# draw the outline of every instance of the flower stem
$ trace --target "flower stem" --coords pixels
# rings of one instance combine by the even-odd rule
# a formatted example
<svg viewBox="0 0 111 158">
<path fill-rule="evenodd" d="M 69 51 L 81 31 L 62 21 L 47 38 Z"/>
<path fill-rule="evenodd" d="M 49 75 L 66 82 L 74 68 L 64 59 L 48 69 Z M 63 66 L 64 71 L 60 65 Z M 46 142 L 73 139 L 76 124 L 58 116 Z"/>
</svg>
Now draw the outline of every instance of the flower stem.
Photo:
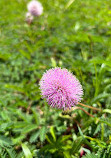
<svg viewBox="0 0 111 158">
<path fill-rule="evenodd" d="M 79 105 L 92 109 L 98 111 L 102 111 L 102 109 L 100 109 L 87 105 L 86 105 L 82 103 L 78 102 Z"/>
<path fill-rule="evenodd" d="M 83 111 L 88 115 L 92 117 L 94 117 L 94 116 L 87 112 L 87 111 L 80 107 L 74 107 L 73 110 L 79 109 Z"/>
</svg>

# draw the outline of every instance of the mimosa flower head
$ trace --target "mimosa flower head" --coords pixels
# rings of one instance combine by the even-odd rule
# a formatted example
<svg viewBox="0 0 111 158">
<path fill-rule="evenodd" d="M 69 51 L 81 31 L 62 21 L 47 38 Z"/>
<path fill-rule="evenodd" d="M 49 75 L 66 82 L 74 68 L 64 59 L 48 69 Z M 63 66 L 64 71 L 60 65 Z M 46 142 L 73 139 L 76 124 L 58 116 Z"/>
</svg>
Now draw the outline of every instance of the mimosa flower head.
<svg viewBox="0 0 111 158">
<path fill-rule="evenodd" d="M 29 2 L 27 6 L 28 12 L 32 14 L 34 16 L 40 16 L 42 14 L 43 10 L 42 4 L 38 1 L 34 0 L 33 0 Z"/>
<path fill-rule="evenodd" d="M 83 91 L 82 87 L 78 79 L 71 73 L 66 69 L 64 68 L 56 67 L 58 68 L 53 68 L 46 71 L 40 81 L 40 87 L 42 98 L 46 98 L 46 100 L 51 107 L 62 109 L 64 110 L 71 109 L 71 107 L 76 105 L 82 99 Z"/>
<path fill-rule="evenodd" d="M 26 20 L 28 24 L 31 24 L 34 18 L 28 11 L 26 14 Z"/>
</svg>

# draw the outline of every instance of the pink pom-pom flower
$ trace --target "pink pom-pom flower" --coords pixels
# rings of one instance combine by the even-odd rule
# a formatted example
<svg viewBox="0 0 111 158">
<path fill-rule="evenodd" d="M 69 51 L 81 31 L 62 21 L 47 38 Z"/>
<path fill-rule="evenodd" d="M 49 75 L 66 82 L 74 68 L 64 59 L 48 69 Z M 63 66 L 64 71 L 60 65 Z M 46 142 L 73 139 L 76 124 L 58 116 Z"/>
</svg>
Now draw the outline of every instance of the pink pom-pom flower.
<svg viewBox="0 0 111 158">
<path fill-rule="evenodd" d="M 29 2 L 27 6 L 28 12 L 32 14 L 34 16 L 40 16 L 42 14 L 43 10 L 42 4 L 38 1 L 34 0 L 33 0 Z"/>
<path fill-rule="evenodd" d="M 29 24 L 31 24 L 34 18 L 28 11 L 26 14 L 26 22 Z"/>
<path fill-rule="evenodd" d="M 51 107 L 62 109 L 64 110 L 71 109 L 71 107 L 76 105 L 82 99 L 83 91 L 82 87 L 78 79 L 71 73 L 66 69 L 64 67 L 63 69 L 58 67 L 57 68 L 53 68 L 46 71 L 40 81 L 40 87 L 42 98 L 46 98 L 46 100 Z"/>
</svg>

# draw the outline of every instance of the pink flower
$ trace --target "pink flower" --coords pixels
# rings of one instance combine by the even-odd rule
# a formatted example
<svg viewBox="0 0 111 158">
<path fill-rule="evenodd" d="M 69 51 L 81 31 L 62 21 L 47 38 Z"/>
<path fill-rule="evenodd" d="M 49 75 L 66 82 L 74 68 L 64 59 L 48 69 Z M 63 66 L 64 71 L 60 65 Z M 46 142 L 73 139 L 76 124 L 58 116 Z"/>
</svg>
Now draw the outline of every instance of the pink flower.
<svg viewBox="0 0 111 158">
<path fill-rule="evenodd" d="M 33 20 L 34 17 L 28 12 L 26 14 L 26 20 L 28 24 L 31 24 Z"/>
<path fill-rule="evenodd" d="M 34 16 L 40 16 L 42 14 L 43 10 L 42 4 L 38 1 L 34 0 L 33 0 L 29 2 L 27 6 L 28 12 L 29 12 Z"/>
<path fill-rule="evenodd" d="M 57 67 L 58 68 L 54 68 L 50 69 L 45 73 L 40 81 L 40 87 L 41 93 L 43 98 L 46 98 L 47 101 L 50 106 L 53 107 L 66 110 L 69 109 L 71 109 L 72 106 L 74 106 L 82 99 L 83 91 L 82 87 L 80 83 L 76 77 L 66 69 L 64 67 L 64 69 Z"/>
</svg>

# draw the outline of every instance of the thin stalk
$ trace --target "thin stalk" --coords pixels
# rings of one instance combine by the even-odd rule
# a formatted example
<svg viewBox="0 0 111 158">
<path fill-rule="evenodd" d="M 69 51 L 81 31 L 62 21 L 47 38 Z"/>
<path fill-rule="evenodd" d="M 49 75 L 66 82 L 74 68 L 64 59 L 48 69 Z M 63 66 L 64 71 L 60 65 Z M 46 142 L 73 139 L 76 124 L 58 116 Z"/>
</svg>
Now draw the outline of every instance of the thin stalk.
<svg viewBox="0 0 111 158">
<path fill-rule="evenodd" d="M 79 105 L 92 109 L 98 111 L 102 111 L 102 109 L 100 109 L 87 105 L 86 105 L 82 103 L 78 102 Z"/>
<path fill-rule="evenodd" d="M 79 109 L 86 113 L 88 115 L 92 117 L 94 117 L 94 116 L 87 112 L 87 111 L 80 107 L 74 107 L 73 110 Z"/>
<path fill-rule="evenodd" d="M 32 102 L 33 101 L 30 101 L 29 106 L 27 108 L 26 113 L 29 114 L 31 108 Z"/>
<path fill-rule="evenodd" d="M 101 140 L 104 141 L 104 123 L 101 123 Z"/>
</svg>

